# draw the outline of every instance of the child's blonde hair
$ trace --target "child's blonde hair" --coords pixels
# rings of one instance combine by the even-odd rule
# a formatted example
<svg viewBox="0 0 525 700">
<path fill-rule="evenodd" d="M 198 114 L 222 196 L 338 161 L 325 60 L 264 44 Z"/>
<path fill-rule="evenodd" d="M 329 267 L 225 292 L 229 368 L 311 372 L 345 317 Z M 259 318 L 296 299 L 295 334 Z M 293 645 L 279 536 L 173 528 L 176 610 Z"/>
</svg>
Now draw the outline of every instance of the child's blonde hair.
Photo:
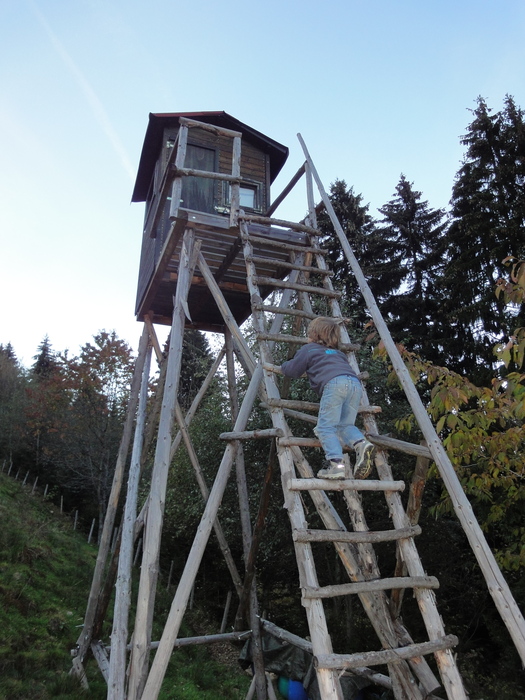
<svg viewBox="0 0 525 700">
<path fill-rule="evenodd" d="M 319 316 L 312 320 L 309 325 L 307 330 L 308 338 L 315 342 L 330 348 L 338 348 L 340 341 L 340 326 L 333 318 Z"/>
</svg>

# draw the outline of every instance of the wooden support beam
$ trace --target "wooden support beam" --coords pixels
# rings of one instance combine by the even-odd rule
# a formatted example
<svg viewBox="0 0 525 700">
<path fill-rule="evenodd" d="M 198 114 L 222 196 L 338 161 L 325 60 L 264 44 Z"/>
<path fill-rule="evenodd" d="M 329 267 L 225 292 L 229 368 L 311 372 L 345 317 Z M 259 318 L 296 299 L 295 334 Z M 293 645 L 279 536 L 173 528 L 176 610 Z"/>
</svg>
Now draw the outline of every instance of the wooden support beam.
<svg viewBox="0 0 525 700">
<path fill-rule="evenodd" d="M 195 450 L 180 406 L 177 401 L 175 408 L 175 417 L 180 431 L 198 483 L 204 503 L 206 503 L 209 497 L 209 489 L 207 485 Z M 239 595 L 242 589 L 242 581 L 236 566 L 224 532 L 218 518 L 217 517 L 213 524 L 214 531 L 226 564 L 232 578 L 232 581 Z"/>
<path fill-rule="evenodd" d="M 235 448 L 233 443 L 228 443 L 222 459 L 194 541 L 192 546 L 174 598 L 162 636 L 143 693 L 144 700 L 157 700 L 168 662 L 172 652 L 174 642 L 177 637 L 197 572 L 224 492 L 235 455 Z M 258 366 L 255 371 L 244 398 L 235 427 L 236 430 L 244 430 L 257 395 L 262 378 L 262 367 Z"/>
<path fill-rule="evenodd" d="M 171 437 L 180 372 L 185 315 L 184 308 L 197 256 L 200 251 L 200 241 L 195 241 L 192 229 L 186 229 L 182 246 L 179 270 L 179 278 L 176 290 L 168 356 L 168 362 L 163 402 L 161 410 L 149 500 L 147 524 L 144 537 L 143 553 L 133 640 L 133 648 L 130 660 L 129 687 L 128 700 L 139 700 L 146 680 L 148 668 L 154 605 L 159 565 L 160 546 L 171 444 Z"/>
<path fill-rule="evenodd" d="M 303 164 L 292 178 L 288 184 L 283 190 L 275 199 L 264 215 L 266 217 L 270 217 L 292 190 L 297 183 L 301 178 L 305 171 L 305 167 L 304 162 Z"/>
<path fill-rule="evenodd" d="M 77 641 L 78 648 L 76 657 L 79 662 L 73 670 L 81 667 L 92 640 L 92 634 L 97 615 L 97 608 L 106 564 L 109 553 L 124 474 L 127 457 L 129 451 L 139 394 L 143 369 L 145 361 L 148 342 L 148 332 L 144 325 L 139 345 L 139 352 L 135 365 L 126 417 L 117 459 L 101 537 L 82 631 Z"/>
<path fill-rule="evenodd" d="M 108 685 L 107 700 L 125 700 L 126 692 L 125 686 L 126 676 L 126 648 L 128 636 L 128 621 L 131 598 L 131 587 L 133 556 L 134 532 L 134 525 L 136 518 L 137 503 L 142 449 L 147 406 L 152 347 L 149 345 L 143 370 L 130 468 L 128 478 L 127 494 L 124 509 L 120 552 L 115 593 L 115 599 L 112 632 L 111 636 L 113 650 L 110 658 L 107 681 Z"/>
<path fill-rule="evenodd" d="M 365 665 L 370 666 L 379 665 L 387 663 L 395 663 L 404 659 L 408 659 L 452 648 L 458 644 L 458 638 L 453 635 L 448 635 L 439 639 L 394 649 L 387 649 L 376 652 L 370 652 L 347 655 L 343 654 L 321 655 L 314 656 L 314 665 L 320 668 L 347 669 Z"/>
</svg>

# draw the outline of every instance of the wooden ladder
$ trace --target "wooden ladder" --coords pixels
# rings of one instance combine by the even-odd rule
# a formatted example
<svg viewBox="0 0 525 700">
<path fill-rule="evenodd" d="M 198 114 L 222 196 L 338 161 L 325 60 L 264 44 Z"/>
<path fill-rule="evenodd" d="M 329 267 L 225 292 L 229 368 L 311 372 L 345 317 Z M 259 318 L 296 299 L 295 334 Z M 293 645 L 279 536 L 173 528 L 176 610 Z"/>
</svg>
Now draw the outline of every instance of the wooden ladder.
<svg viewBox="0 0 525 700">
<path fill-rule="evenodd" d="M 343 698 L 339 677 L 343 671 L 387 663 L 394 696 L 400 700 L 423 700 L 441 685 L 424 659 L 425 654 L 434 654 L 447 697 L 452 700 L 467 698 L 451 649 L 458 639 L 445 633 L 432 590 L 439 586 L 437 579 L 425 573 L 413 539 L 422 530 L 410 522 L 401 500 L 404 482 L 394 480 L 382 439 L 378 434 L 375 415 L 381 409 L 370 405 L 364 390 L 360 410 L 368 439 L 376 444 L 375 463 L 378 479 L 337 481 L 315 478 L 303 449 L 321 446 L 316 439 L 293 437 L 287 416 L 316 424 L 316 417 L 306 412 L 319 408 L 317 403 L 285 400 L 281 396 L 276 378 L 273 350 L 276 343 L 287 343 L 294 349 L 308 341 L 297 331 L 313 317 L 321 299 L 328 311 L 323 314 L 342 320 L 338 291 L 334 290 L 323 250 L 319 246 L 315 221 L 297 225 L 296 230 L 309 230 L 307 246 L 286 245 L 290 260 L 284 267 L 287 272 L 285 280 L 258 276 L 257 265 L 269 262 L 255 253 L 260 237 L 249 233 L 248 218 L 241 213 L 239 221 L 252 306 L 252 318 L 264 371 L 265 401 L 274 427 L 286 509 L 290 520 L 304 607 L 306 611 L 321 699 Z M 381 651 L 353 654 L 334 654 L 323 605 L 323 599 L 350 594 L 358 594 L 381 643 Z M 349 584 L 319 586 L 312 547 L 313 542 L 332 542 L 348 575 Z M 402 590 L 413 589 L 429 638 L 428 642 L 414 644 L 398 615 Z M 384 491 L 394 528 L 390 531 L 370 532 L 367 526 L 360 493 Z M 392 578 L 381 578 L 372 543 L 380 541 L 395 541 L 403 564 Z M 328 495 L 328 491 L 342 491 L 353 531 L 348 531 Z M 302 498 L 307 490 L 325 529 L 309 529 Z M 356 348 L 342 324 L 342 339 L 351 367 L 360 375 L 355 353 Z M 409 453 L 430 456 L 430 452 L 421 446 L 392 440 L 396 448 Z M 264 303 L 261 289 L 277 291 L 281 299 L 277 305 Z M 280 333 L 285 317 L 291 317 L 292 333 Z M 282 247 L 283 243 L 265 238 L 264 243 Z M 266 313 L 272 318 L 269 331 Z M 390 601 L 386 592 L 390 590 L 394 592 Z"/>
</svg>

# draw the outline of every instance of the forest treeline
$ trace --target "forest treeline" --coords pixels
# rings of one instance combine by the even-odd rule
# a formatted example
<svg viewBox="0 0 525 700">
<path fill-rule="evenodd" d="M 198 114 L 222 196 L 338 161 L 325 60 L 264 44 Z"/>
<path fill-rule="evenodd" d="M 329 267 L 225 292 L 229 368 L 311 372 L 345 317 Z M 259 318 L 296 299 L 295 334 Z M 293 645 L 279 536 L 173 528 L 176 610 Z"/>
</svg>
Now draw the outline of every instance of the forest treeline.
<svg viewBox="0 0 525 700">
<path fill-rule="evenodd" d="M 523 111 L 509 95 L 496 113 L 479 97 L 463 138 L 464 157 L 451 188 L 450 209 L 434 209 L 403 173 L 390 200 L 373 216 L 363 197 L 341 179 L 330 185 L 331 201 L 391 331 L 402 352 L 491 545 L 519 603 L 525 602 L 524 432 L 525 396 L 524 352 L 525 346 L 525 121 Z M 38 347 L 32 367 L 22 367 L 11 344 L 0 346 L 0 459 L 27 470 L 66 495 L 68 507 L 79 509 L 85 522 L 103 520 L 126 410 L 134 359 L 130 346 L 113 332 L 100 331 L 73 357 L 68 351 L 56 352 L 47 336 Z M 451 512 L 450 504 L 436 471 L 431 473 L 425 496 L 425 514 L 429 551 L 422 556 L 429 569 L 441 571 L 444 603 L 465 646 L 475 649 L 481 669 L 488 660 L 508 664 L 510 676 L 520 666 L 513 654 L 504 653 L 511 643 L 498 625 L 481 578 Z M 372 403 L 383 405 L 380 431 L 417 442 L 417 429 L 396 380 L 391 378 L 387 361 L 325 211 L 318 219 L 334 273 L 334 285 L 343 292 L 342 310 L 351 320 L 350 334 L 361 343 L 360 364 L 370 375 L 367 388 Z M 161 557 L 181 567 L 201 511 L 201 500 L 186 453 L 180 449 L 170 472 Z M 277 481 L 274 502 L 267 518 L 267 534 L 258 559 L 262 606 L 279 617 L 276 598 L 285 599 L 296 586 L 295 564 Z M 229 397 L 220 373 L 192 423 L 191 434 L 206 476 L 211 481 L 223 450 L 217 434 L 231 429 Z M 180 404 L 187 408 L 214 359 L 205 335 L 187 330 L 184 342 Z M 253 512 L 257 512 L 259 491 L 268 461 L 267 446 L 247 445 L 246 467 Z M 220 517 L 236 558 L 243 559 L 234 486 L 226 494 Z M 202 566 L 202 586 L 220 581 L 221 553 L 213 545 Z M 407 478 L 414 465 L 403 456 L 394 457 L 394 469 Z M 266 419 L 262 412 L 253 417 L 254 427 L 261 427 Z"/>
</svg>

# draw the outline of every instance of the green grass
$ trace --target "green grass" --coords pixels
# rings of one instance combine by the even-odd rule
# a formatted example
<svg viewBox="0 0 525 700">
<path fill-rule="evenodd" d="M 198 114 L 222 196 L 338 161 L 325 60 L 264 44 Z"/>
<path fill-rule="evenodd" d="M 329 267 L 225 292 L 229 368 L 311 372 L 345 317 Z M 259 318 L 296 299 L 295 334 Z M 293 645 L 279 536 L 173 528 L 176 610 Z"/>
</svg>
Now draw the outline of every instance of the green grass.
<svg viewBox="0 0 525 700">
<path fill-rule="evenodd" d="M 105 699 L 107 692 L 106 684 L 93 658 L 86 665 L 90 691 L 82 691 L 76 678 L 69 675 L 71 667 L 71 649 L 75 646 L 83 619 L 96 558 L 96 547 L 87 544 L 85 534 L 73 531 L 71 519 L 60 514 L 55 506 L 4 474 L 0 474 L 0 658 L 0 700 L 44 700 Z M 206 647 L 185 647 L 173 653 L 160 696 L 160 700 L 213 700 L 244 698 L 250 681 L 242 672 L 215 662 Z M 163 591 L 158 591 L 159 608 L 166 610 L 170 602 Z M 192 634 L 192 630 L 185 630 L 184 634 Z"/>
</svg>

